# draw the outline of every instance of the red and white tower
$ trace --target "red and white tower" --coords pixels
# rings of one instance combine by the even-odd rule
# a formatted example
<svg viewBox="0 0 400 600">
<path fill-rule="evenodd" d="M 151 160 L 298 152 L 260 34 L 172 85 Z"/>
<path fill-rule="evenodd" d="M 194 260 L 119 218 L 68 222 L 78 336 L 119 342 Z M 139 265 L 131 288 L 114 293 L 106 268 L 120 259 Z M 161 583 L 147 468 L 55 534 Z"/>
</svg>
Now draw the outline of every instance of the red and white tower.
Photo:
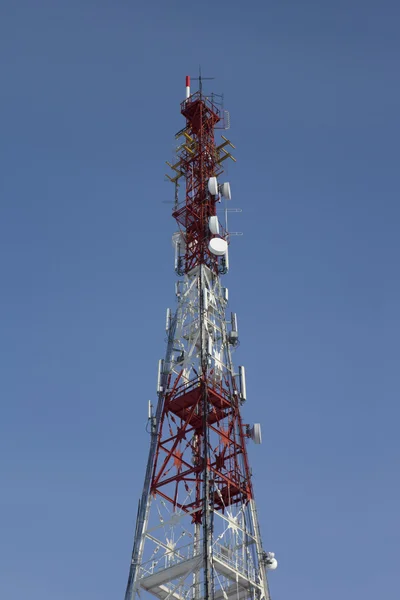
<svg viewBox="0 0 400 600">
<path fill-rule="evenodd" d="M 175 311 L 167 310 L 166 328 L 168 339 L 165 358 L 159 361 L 157 388 L 158 401 L 155 411 L 149 406 L 150 449 L 142 495 L 139 503 L 133 549 L 125 600 L 149 595 L 162 600 L 270 600 L 266 571 L 277 567 L 274 553 L 263 551 L 246 446 L 249 438 L 261 443 L 260 425 L 243 424 L 241 408 L 246 399 L 245 369 L 241 365 L 236 372 L 232 359 L 232 352 L 238 344 L 237 317 L 233 312 L 227 321 L 228 289 L 221 284 L 221 275 L 227 273 L 229 233 L 219 220 L 221 201 L 230 200 L 230 185 L 221 181 L 223 160 L 234 158 L 229 150 L 235 147 L 222 135 L 219 144 L 215 140 L 215 129 L 226 129 L 226 112 L 211 98 L 203 95 L 200 77 L 199 91 L 191 95 L 190 78 L 186 78 L 186 99 L 181 103 L 181 112 L 187 124 L 176 136 L 178 143 L 176 163 L 169 165 L 173 172 L 167 177 L 175 184 L 175 203 L 173 215 L 179 228 L 174 237 L 177 305 Z M 180 186 L 185 189 L 184 199 L 179 197 Z"/>
</svg>

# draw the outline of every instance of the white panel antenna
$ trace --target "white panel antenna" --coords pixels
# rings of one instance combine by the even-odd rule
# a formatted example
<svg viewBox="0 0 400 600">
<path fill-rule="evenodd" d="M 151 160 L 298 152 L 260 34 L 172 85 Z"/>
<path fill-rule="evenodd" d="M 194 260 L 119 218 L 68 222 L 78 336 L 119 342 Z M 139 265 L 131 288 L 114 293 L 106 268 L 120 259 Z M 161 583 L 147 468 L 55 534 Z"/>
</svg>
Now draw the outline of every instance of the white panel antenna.
<svg viewBox="0 0 400 600">
<path fill-rule="evenodd" d="M 186 248 L 185 237 L 182 232 L 178 231 L 172 235 L 172 245 L 175 249 L 178 244 L 179 244 L 183 251 Z"/>
<path fill-rule="evenodd" d="M 241 399 L 242 401 L 246 401 L 247 397 L 246 385 L 245 370 L 244 366 L 239 366 L 239 373 L 240 393 Z"/>
</svg>

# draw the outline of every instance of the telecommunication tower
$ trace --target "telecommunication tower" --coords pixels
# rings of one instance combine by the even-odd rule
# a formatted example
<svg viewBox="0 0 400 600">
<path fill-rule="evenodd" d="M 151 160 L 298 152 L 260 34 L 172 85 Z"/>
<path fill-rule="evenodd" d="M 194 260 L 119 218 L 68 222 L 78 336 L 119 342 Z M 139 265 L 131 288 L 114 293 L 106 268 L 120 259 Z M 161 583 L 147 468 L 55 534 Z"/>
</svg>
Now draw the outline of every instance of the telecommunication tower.
<svg viewBox="0 0 400 600">
<path fill-rule="evenodd" d="M 168 177 L 175 187 L 175 202 L 173 214 L 179 229 L 174 235 L 177 306 L 173 312 L 168 308 L 166 320 L 167 346 L 165 358 L 159 361 L 156 409 L 149 403 L 150 448 L 142 494 L 139 502 L 131 563 L 125 600 L 155 596 L 160 600 L 270 600 L 266 571 L 278 567 L 274 553 L 263 551 L 246 445 L 249 438 L 261 444 L 260 424 L 251 426 L 242 422 L 241 407 L 246 400 L 245 368 L 241 365 L 236 372 L 232 359 L 232 352 L 238 344 L 238 329 L 236 313 L 227 320 L 228 289 L 221 284 L 221 274 L 227 274 L 229 233 L 218 217 L 221 200 L 231 200 L 230 183 L 220 181 L 224 160 L 233 159 L 231 151 L 234 147 L 224 135 L 216 144 L 216 130 L 229 128 L 229 115 L 221 107 L 220 96 L 204 96 L 200 75 L 198 92 L 190 93 L 190 78 L 186 77 L 186 98 L 181 104 L 181 113 L 186 121 L 185 127 L 175 135 L 178 142 L 174 164 L 167 163 L 172 171 Z M 179 187 L 184 187 L 184 198 L 179 198 Z"/>
</svg>

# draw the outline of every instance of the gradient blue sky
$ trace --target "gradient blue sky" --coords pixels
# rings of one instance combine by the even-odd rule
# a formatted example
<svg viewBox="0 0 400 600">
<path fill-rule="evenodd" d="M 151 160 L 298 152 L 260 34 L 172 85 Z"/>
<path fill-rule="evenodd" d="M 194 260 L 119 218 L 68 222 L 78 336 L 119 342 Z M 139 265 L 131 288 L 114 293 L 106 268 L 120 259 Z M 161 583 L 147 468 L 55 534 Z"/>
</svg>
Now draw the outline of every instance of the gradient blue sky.
<svg viewBox="0 0 400 600">
<path fill-rule="evenodd" d="M 398 587 L 400 522 L 399 445 L 399 314 L 400 296 L 399 273 L 400 5 L 394 0 L 160 2 L 117 0 L 1 0 L 0 5 L 0 286 L 0 598 L 6 600 L 122 600 L 125 589 L 138 499 L 142 484 L 149 437 L 145 432 L 147 400 L 155 397 L 157 360 L 164 354 L 165 308 L 175 303 L 171 235 L 175 229 L 170 213 L 173 186 L 164 182 L 165 161 L 171 158 L 175 132 L 184 125 L 179 113 L 186 74 L 196 75 L 199 62 L 205 75 L 214 76 L 213 91 L 223 92 L 231 115 L 231 138 L 236 147 L 237 164 L 228 166 L 234 206 L 244 209 L 230 224 L 245 235 L 232 241 L 229 308 L 238 312 L 241 342 L 235 361 L 246 366 L 249 398 L 244 410 L 245 420 L 262 422 L 264 444 L 249 447 L 265 548 L 276 551 L 280 568 L 269 577 L 273 600 L 340 600 L 395 598 Z"/>
</svg>

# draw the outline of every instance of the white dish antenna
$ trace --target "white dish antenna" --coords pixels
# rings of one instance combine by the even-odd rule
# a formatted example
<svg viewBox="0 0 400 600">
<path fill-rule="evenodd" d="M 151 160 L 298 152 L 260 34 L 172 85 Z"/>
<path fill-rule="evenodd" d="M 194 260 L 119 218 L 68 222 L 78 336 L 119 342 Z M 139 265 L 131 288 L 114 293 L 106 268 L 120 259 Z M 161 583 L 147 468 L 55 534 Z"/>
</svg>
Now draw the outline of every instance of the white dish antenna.
<svg viewBox="0 0 400 600">
<path fill-rule="evenodd" d="M 209 243 L 209 249 L 211 253 L 217 256 L 222 256 L 226 254 L 227 250 L 227 245 L 228 247 L 226 240 L 225 240 L 221 238 L 212 238 Z"/>
<path fill-rule="evenodd" d="M 218 235 L 219 233 L 219 224 L 218 217 L 216 216 L 211 216 L 209 219 L 209 228 L 211 233 L 215 235 Z"/>
<path fill-rule="evenodd" d="M 226 182 L 221 185 L 220 186 L 220 192 L 222 196 L 228 200 L 231 200 L 231 194 L 230 183 L 228 182 Z"/>
<path fill-rule="evenodd" d="M 218 194 L 218 185 L 217 178 L 215 177 L 211 177 L 208 181 L 208 190 L 210 194 L 214 196 Z"/>
<path fill-rule="evenodd" d="M 259 423 L 255 423 L 251 429 L 250 430 L 250 436 L 252 440 L 253 440 L 255 444 L 261 444 L 262 442 L 261 426 Z"/>
<path fill-rule="evenodd" d="M 276 569 L 278 565 L 278 561 L 274 558 L 269 562 L 267 563 L 266 568 L 269 570 L 274 570 Z"/>
<path fill-rule="evenodd" d="M 266 559 L 265 566 L 266 564 L 266 569 L 270 570 L 274 570 L 276 569 L 278 565 L 278 561 L 275 558 L 275 553 L 273 552 L 270 552 L 266 553 Z"/>
</svg>

